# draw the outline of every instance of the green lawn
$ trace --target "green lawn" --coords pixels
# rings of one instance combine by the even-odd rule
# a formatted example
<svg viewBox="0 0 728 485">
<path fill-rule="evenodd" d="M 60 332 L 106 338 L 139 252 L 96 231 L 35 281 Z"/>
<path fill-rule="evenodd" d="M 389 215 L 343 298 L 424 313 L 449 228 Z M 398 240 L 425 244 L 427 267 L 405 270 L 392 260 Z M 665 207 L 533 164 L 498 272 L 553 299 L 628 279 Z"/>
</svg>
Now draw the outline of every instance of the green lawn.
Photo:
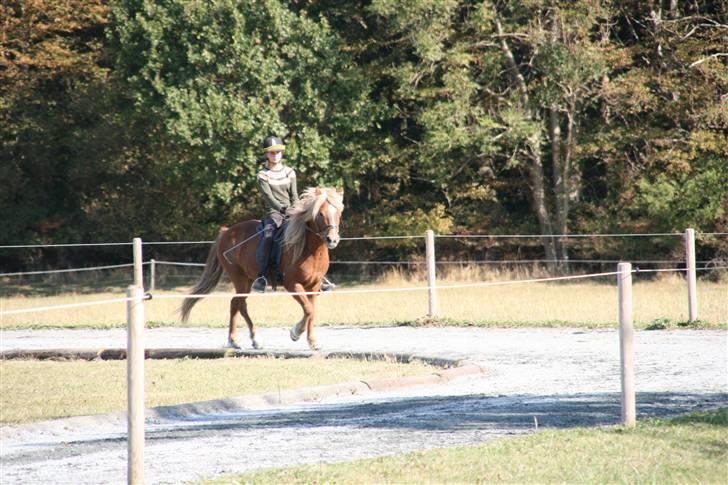
<svg viewBox="0 0 728 485">
<path fill-rule="evenodd" d="M 309 483 L 369 484 L 480 483 L 542 484 L 549 483 L 709 484 L 728 484 L 728 407 L 717 411 L 693 414 L 669 420 L 653 419 L 640 422 L 633 430 L 619 426 L 562 430 L 545 430 L 524 437 L 500 439 L 476 446 L 440 449 L 344 463 L 316 465 L 265 471 L 201 482 L 208 485 L 237 484 Z"/>
</svg>

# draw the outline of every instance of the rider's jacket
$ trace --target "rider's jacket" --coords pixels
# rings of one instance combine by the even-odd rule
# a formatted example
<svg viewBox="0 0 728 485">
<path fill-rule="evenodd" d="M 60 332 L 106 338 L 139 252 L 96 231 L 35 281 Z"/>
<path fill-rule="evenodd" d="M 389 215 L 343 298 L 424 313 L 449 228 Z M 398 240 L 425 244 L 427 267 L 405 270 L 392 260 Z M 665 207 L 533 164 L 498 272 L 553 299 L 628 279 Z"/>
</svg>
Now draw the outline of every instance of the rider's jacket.
<svg viewBox="0 0 728 485">
<path fill-rule="evenodd" d="M 298 196 L 295 171 L 292 168 L 282 165 L 276 170 L 265 168 L 259 172 L 257 178 L 257 183 L 265 202 L 266 208 L 266 216 L 275 213 L 279 213 L 281 209 L 291 207 L 298 200 Z"/>
</svg>

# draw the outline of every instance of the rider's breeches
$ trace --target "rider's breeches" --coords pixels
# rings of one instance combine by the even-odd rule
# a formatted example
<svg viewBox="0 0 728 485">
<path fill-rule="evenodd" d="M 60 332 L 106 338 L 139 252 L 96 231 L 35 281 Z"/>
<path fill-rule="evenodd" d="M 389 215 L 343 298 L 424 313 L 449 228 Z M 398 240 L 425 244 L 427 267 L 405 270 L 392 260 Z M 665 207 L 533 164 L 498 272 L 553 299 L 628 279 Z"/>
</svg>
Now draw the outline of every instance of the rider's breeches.
<svg viewBox="0 0 728 485">
<path fill-rule="evenodd" d="M 275 231 L 277 227 L 274 221 L 267 219 L 264 222 L 262 233 L 262 239 L 258 245 L 256 252 L 256 261 L 258 268 L 259 275 L 264 275 L 267 271 Z"/>
</svg>

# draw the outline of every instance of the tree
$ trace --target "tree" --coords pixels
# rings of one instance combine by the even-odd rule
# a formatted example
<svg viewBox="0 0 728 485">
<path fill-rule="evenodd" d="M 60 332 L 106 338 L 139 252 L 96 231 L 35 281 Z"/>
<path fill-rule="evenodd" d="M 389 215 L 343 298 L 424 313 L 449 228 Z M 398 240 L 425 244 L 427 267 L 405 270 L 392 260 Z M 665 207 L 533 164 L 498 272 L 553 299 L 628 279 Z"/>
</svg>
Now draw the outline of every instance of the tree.
<svg viewBox="0 0 728 485">
<path fill-rule="evenodd" d="M 624 1 L 612 14 L 611 38 L 623 46 L 621 62 L 612 69 L 602 88 L 601 116 L 594 119 L 597 135 L 592 143 L 583 149 L 602 161 L 604 168 L 604 185 L 610 188 L 598 202 L 583 214 L 594 221 L 616 221 L 621 231 L 682 231 L 689 226 L 707 232 L 725 232 L 728 195 L 728 98 L 728 76 L 727 59 L 723 56 L 728 25 L 728 6 L 719 2 L 638 2 Z M 720 245 L 716 243 L 711 251 L 720 251 Z"/>
<path fill-rule="evenodd" d="M 419 0 L 404 11 L 393 1 L 381 0 L 373 3 L 373 10 L 391 22 L 391 31 L 399 45 L 407 47 L 394 70 L 400 85 L 400 100 L 414 103 L 419 134 L 413 155 L 425 163 L 421 170 L 449 200 L 473 196 L 498 200 L 496 176 L 506 176 L 514 169 L 523 174 L 534 215 L 541 233 L 547 259 L 567 258 L 566 247 L 553 235 L 569 233 L 570 202 L 579 195 L 581 183 L 579 141 L 584 134 L 583 117 L 592 106 L 606 68 L 609 50 L 604 34 L 608 18 L 605 8 L 597 1 L 564 2 L 548 1 L 500 2 L 468 2 Z"/>
<path fill-rule="evenodd" d="M 341 183 L 346 173 L 342 160 L 347 138 L 370 120 L 366 105 L 367 80 L 350 70 L 349 60 L 325 21 L 309 17 L 305 11 L 295 12 L 279 1 L 219 0 L 211 4 L 178 0 L 161 1 L 120 1 L 114 11 L 114 44 L 117 54 L 118 75 L 124 78 L 135 95 L 135 108 L 141 114 L 159 121 L 159 138 L 179 148 L 179 158 L 167 160 L 168 165 L 156 167 L 198 192 L 203 208 L 218 217 L 228 217 L 234 201 L 257 205 L 255 177 L 261 165 L 260 142 L 265 135 L 276 134 L 287 142 L 286 158 L 299 172 L 304 183 L 311 185 Z"/>
<path fill-rule="evenodd" d="M 100 117 L 89 100 L 92 92 L 101 89 L 108 73 L 101 48 L 105 27 L 108 22 L 108 8 L 102 0 L 57 2 L 37 0 L 3 2 L 0 6 L 2 33 L 0 40 L 0 162 L 0 179 L 4 188 L 0 192 L 0 217 L 4 222 L 3 239 L 8 242 L 45 242 L 53 232 L 71 240 L 79 237 L 77 225 L 82 217 L 83 178 L 90 176 L 87 167 L 79 167 L 77 155 L 88 149 L 86 133 L 96 125 Z"/>
</svg>

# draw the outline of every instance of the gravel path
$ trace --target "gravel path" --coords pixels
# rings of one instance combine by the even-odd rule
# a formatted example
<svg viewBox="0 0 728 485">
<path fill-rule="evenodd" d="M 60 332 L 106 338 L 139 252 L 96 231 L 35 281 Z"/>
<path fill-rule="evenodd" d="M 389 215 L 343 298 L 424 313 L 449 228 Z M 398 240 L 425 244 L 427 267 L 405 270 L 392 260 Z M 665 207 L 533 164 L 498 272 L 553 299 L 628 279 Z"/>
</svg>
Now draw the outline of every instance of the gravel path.
<svg viewBox="0 0 728 485">
<path fill-rule="evenodd" d="M 617 330 L 434 328 L 375 328 L 319 327 L 318 338 L 327 351 L 413 353 L 421 356 L 467 360 L 483 367 L 483 375 L 458 379 L 435 387 L 412 387 L 362 395 L 327 395 L 316 401 L 279 405 L 230 406 L 226 409 L 197 407 L 194 413 L 159 415 L 147 419 L 145 455 L 145 478 L 148 483 L 179 483 L 231 472 L 241 472 L 260 468 L 347 460 L 438 447 L 477 443 L 500 437 L 533 432 L 536 422 L 541 427 L 569 427 L 619 423 L 620 413 L 619 339 Z M 0 428 L 0 483 L 126 483 L 126 417 L 121 413 Z M 664 416 L 728 405 L 728 343 L 726 331 L 637 331 L 635 349 L 638 418 Z M 0 350 L 59 348 L 99 348 L 126 347 L 124 330 L 0 332 Z M 219 346 L 225 342 L 223 329 L 147 329 L 147 348 L 194 348 Z M 259 341 L 269 350 L 304 350 L 306 343 L 289 341 L 287 329 L 259 329 Z"/>
</svg>

